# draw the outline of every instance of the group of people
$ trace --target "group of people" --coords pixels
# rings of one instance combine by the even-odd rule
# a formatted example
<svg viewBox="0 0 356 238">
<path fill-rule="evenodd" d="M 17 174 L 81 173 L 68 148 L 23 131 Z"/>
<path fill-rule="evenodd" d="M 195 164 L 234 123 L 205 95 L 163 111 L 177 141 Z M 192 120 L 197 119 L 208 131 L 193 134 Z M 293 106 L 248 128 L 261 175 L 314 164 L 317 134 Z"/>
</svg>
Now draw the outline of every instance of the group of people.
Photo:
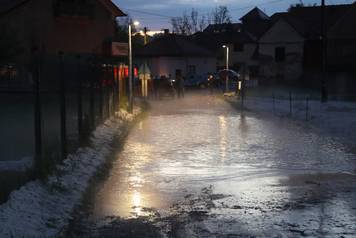
<svg viewBox="0 0 356 238">
<path fill-rule="evenodd" d="M 164 76 L 153 78 L 152 83 L 153 94 L 155 99 L 160 98 L 167 96 L 174 98 L 177 93 L 178 98 L 184 98 L 184 79 L 183 77 L 178 75 L 174 80 L 171 76 L 168 77 Z"/>
<path fill-rule="evenodd" d="M 149 80 L 147 80 L 146 84 L 143 84 L 143 80 L 141 80 L 142 88 L 146 88 L 145 93 L 142 92 L 142 96 L 145 97 L 151 96 L 149 97 L 156 99 L 160 99 L 165 97 L 169 97 L 174 98 L 177 96 L 179 98 L 184 98 L 185 94 L 185 78 L 180 74 L 175 74 L 177 75 L 173 78 L 170 74 L 167 78 L 167 76 L 154 77 Z M 211 74 L 209 74 L 205 82 L 201 85 L 210 90 L 209 91 L 211 95 L 216 91 L 225 90 L 225 80 L 222 79 Z M 145 85 L 145 87 L 142 86 Z"/>
</svg>

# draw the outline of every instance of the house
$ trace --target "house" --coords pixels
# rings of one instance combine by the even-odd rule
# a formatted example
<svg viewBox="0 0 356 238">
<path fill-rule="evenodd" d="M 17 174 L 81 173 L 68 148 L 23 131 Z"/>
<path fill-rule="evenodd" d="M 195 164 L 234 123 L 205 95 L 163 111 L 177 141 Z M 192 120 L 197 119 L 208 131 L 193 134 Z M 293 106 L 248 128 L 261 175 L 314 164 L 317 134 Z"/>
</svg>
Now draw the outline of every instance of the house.
<svg viewBox="0 0 356 238">
<path fill-rule="evenodd" d="M 321 38 L 322 34 L 322 12 L 320 6 L 296 6 L 290 8 L 288 12 L 277 13 L 271 16 L 271 25 L 267 31 L 263 34 L 259 40 L 259 51 L 255 58 L 258 58 L 260 66 L 260 77 L 265 78 L 261 81 L 275 82 L 273 81 L 288 83 L 301 84 L 309 86 L 318 86 L 320 83 L 322 60 L 322 42 Z M 341 5 L 330 5 L 325 7 L 326 18 L 325 27 L 327 33 L 350 8 L 351 4 L 343 4 Z"/>
<path fill-rule="evenodd" d="M 144 63 L 147 63 L 151 71 L 152 77 L 160 77 L 162 76 L 174 78 L 177 74 L 181 74 L 184 78 L 195 77 L 206 77 L 207 73 L 212 73 L 216 71 L 216 59 L 214 53 L 198 45 L 187 37 L 174 34 L 170 34 L 166 32 L 165 34 L 153 40 L 142 48 L 137 50 L 134 52 L 135 58 L 135 63 L 139 66 Z"/>
<path fill-rule="evenodd" d="M 343 17 L 342 17 L 329 29 L 328 34 L 328 39 L 327 64 L 329 71 L 329 88 L 333 89 L 336 92 L 343 92 L 347 91 L 355 93 L 356 91 L 356 31 L 355 33 L 356 25 L 356 1 L 346 13 Z"/>
<path fill-rule="evenodd" d="M 241 22 L 239 23 L 211 24 L 202 32 L 197 33 L 192 37 L 197 43 L 215 52 L 217 60 L 217 69 L 221 69 L 226 67 L 226 50 L 221 47 L 226 44 L 229 48 L 229 68 L 230 68 L 236 71 L 244 70 L 250 74 L 250 78 L 256 78 L 258 75 L 258 65 L 259 61 L 255 59 L 256 52 L 258 49 L 258 40 L 262 34 L 267 30 L 270 21 L 268 16 L 263 11 L 256 7 L 240 18 Z"/>
<path fill-rule="evenodd" d="M 287 18 L 280 18 L 270 27 L 268 31 L 263 34 L 259 40 L 259 49 L 257 59 L 259 60 L 260 66 L 259 70 L 260 78 L 260 83 L 264 84 L 263 79 L 275 80 L 278 83 L 289 81 L 295 82 L 300 78 L 303 72 L 304 36 L 292 26 Z"/>
<path fill-rule="evenodd" d="M 242 17 L 241 16 L 240 20 L 242 24 L 243 31 L 244 31 L 251 35 L 256 40 L 258 40 L 262 35 L 262 34 L 266 32 L 270 25 L 270 17 L 260 9 L 257 6 L 250 11 Z"/>
<path fill-rule="evenodd" d="M 0 62 L 3 64 L 10 65 L 16 77 L 9 79 L 15 81 L 19 79 L 29 82 L 30 80 L 28 73 L 34 59 L 40 54 L 42 59 L 46 63 L 58 58 L 58 52 L 63 52 L 66 57 L 81 55 L 84 57 L 92 55 L 103 56 L 108 54 L 106 48 L 112 41 L 115 31 L 116 17 L 126 16 L 111 0 L 79 0 L 75 1 L 71 0 L 1 0 L 0 5 L 0 28 L 4 32 L 10 32 L 8 41 L 17 43 L 12 45 L 18 53 L 9 57 L 8 62 Z M 6 72 L 6 70 L 0 70 L 0 74 Z"/>
</svg>

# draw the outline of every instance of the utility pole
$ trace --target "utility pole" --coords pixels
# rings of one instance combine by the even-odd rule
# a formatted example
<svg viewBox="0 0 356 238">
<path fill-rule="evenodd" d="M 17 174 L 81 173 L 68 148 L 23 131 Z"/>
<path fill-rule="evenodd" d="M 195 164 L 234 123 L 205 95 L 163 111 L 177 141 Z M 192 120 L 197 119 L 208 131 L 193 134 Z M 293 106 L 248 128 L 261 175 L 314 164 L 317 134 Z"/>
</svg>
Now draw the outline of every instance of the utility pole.
<svg viewBox="0 0 356 238">
<path fill-rule="evenodd" d="M 67 117 L 66 108 L 66 95 L 65 97 L 66 91 L 66 80 L 64 74 L 64 54 L 63 52 L 59 52 L 59 61 L 60 59 L 59 66 L 59 72 L 60 78 L 59 76 L 60 84 L 59 94 L 60 106 L 60 126 L 61 146 L 62 157 L 63 161 L 66 158 L 67 154 L 67 132 L 66 115 Z"/>
<path fill-rule="evenodd" d="M 132 36 L 131 22 L 128 27 L 129 35 L 129 110 L 128 110 L 131 114 L 133 111 L 133 77 L 132 72 L 133 74 L 132 61 L 132 39 L 131 34 Z"/>
<path fill-rule="evenodd" d="M 227 45 L 223 45 L 223 48 L 226 48 L 226 78 L 225 93 L 229 92 L 228 91 L 229 85 L 229 74 L 228 76 L 229 72 L 229 46 Z"/>
<path fill-rule="evenodd" d="M 327 74 L 326 70 L 327 66 L 327 42 L 326 23 L 326 11 L 325 0 L 321 0 L 321 26 L 322 54 L 322 70 L 321 89 L 321 102 L 327 102 L 328 98 L 327 87 Z"/>
<path fill-rule="evenodd" d="M 148 28 L 146 27 L 143 28 L 144 38 L 144 45 L 147 45 L 148 43 L 148 35 L 147 37 Z"/>
<path fill-rule="evenodd" d="M 131 21 L 128 26 L 129 36 L 128 42 L 129 44 L 129 110 L 128 110 L 131 114 L 133 111 L 133 103 L 134 99 L 133 88 L 133 68 L 132 49 L 132 26 Z M 138 26 L 139 24 L 139 22 L 138 21 L 134 21 L 133 24 L 134 26 Z"/>
</svg>

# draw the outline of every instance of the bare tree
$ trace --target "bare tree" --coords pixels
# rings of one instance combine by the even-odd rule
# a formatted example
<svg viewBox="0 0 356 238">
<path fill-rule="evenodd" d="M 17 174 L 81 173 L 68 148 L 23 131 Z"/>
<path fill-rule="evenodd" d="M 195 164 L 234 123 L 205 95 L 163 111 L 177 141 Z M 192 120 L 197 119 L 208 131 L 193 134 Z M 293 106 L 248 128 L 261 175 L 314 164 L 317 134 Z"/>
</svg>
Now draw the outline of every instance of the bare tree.
<svg viewBox="0 0 356 238">
<path fill-rule="evenodd" d="M 171 18 L 172 31 L 175 33 L 179 33 L 180 31 L 179 27 L 180 23 L 179 21 L 179 17 L 173 17 L 175 18 Z"/>
<path fill-rule="evenodd" d="M 207 26 L 207 18 L 206 16 L 202 16 L 199 21 L 199 31 L 203 31 Z"/>
<path fill-rule="evenodd" d="M 182 34 L 184 35 L 188 35 L 192 34 L 194 27 L 191 20 L 191 17 L 185 12 L 182 17 L 175 17 L 171 19 L 172 28 L 174 33 Z"/>
<path fill-rule="evenodd" d="M 231 17 L 228 8 L 225 6 L 218 6 L 220 7 L 216 7 L 214 11 L 212 13 L 213 22 L 214 24 L 218 24 L 231 23 Z"/>
<path fill-rule="evenodd" d="M 231 23 L 231 18 L 229 12 L 226 6 L 220 6 L 216 8 L 211 12 L 205 15 L 200 16 L 198 11 L 194 9 L 191 10 L 190 15 L 185 12 L 183 13 L 182 17 L 175 17 L 171 19 L 172 28 L 173 32 L 179 34 L 188 35 L 193 34 L 199 31 L 203 31 L 207 25 L 212 24 L 216 24 Z"/>
<path fill-rule="evenodd" d="M 182 21 L 183 19 L 183 27 L 185 34 L 189 35 L 192 34 L 193 25 L 192 24 L 190 17 L 187 13 L 184 13 L 183 16 Z"/>
<path fill-rule="evenodd" d="M 198 31 L 199 15 L 198 11 L 194 9 L 192 9 L 190 17 L 191 18 L 191 22 L 192 32 L 196 32 Z"/>
</svg>

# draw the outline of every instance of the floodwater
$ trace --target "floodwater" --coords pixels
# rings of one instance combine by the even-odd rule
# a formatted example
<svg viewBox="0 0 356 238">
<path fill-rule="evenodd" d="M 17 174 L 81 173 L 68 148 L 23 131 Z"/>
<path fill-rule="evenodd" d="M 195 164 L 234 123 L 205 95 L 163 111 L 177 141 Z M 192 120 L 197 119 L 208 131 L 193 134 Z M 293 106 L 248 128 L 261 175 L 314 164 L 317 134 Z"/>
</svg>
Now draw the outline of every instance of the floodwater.
<svg viewBox="0 0 356 238">
<path fill-rule="evenodd" d="M 288 119 L 264 116 L 249 112 L 242 112 L 233 108 L 220 97 L 201 94 L 188 94 L 186 99 L 154 101 L 148 117 L 133 128 L 122 151 L 118 154 L 108 177 L 97 189 L 90 219 L 106 229 L 97 228 L 97 236 L 118 237 L 297 237 L 303 236 L 318 237 L 356 237 L 356 156 L 336 139 L 318 134 L 306 124 L 298 124 Z M 134 221 L 133 225 L 128 225 L 126 221 Z M 129 226 L 130 232 L 124 231 Z M 136 224 L 138 220 L 142 226 Z M 104 224 L 110 218 L 110 222 Z"/>
</svg>

